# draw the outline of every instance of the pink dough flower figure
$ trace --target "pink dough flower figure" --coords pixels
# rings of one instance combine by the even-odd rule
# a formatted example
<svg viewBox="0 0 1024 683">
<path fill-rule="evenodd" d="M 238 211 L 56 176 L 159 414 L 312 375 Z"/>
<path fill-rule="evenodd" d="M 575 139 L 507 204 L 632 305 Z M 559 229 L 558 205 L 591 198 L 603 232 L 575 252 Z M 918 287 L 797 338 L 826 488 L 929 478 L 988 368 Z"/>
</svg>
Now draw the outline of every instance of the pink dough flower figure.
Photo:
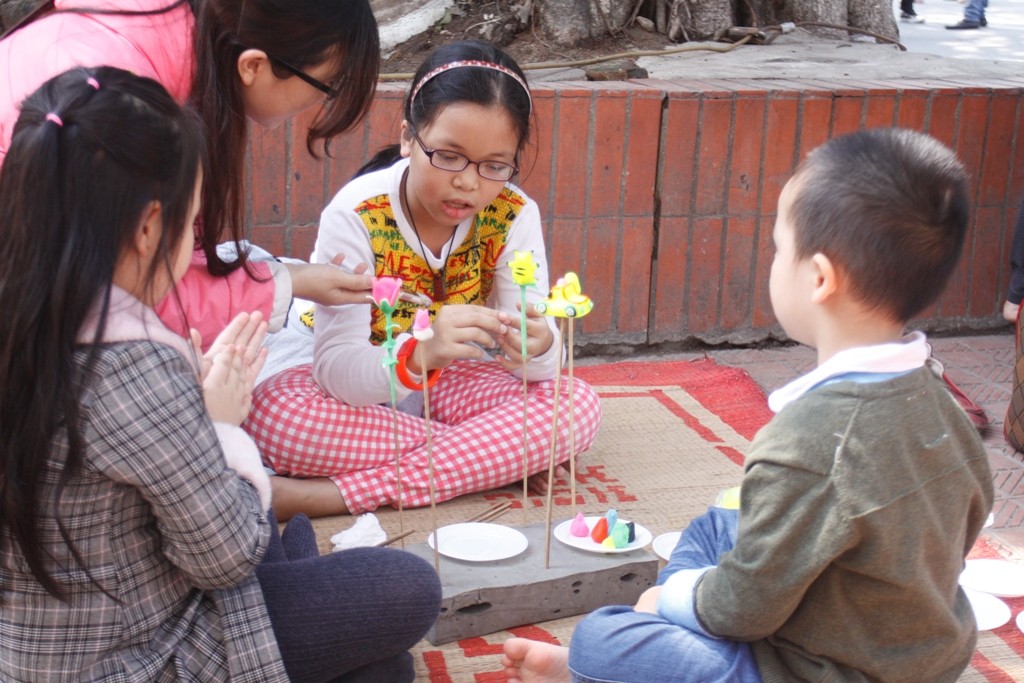
<svg viewBox="0 0 1024 683">
<path fill-rule="evenodd" d="M 404 532 L 404 519 L 402 503 L 401 451 L 399 443 L 398 426 L 396 354 L 395 347 L 393 315 L 401 292 L 402 280 L 396 277 L 374 277 L 372 281 L 371 296 L 373 303 L 385 315 L 385 341 L 382 345 L 386 352 L 383 363 L 388 372 L 389 378 L 390 400 L 394 424 L 395 456 L 395 463 L 397 484 L 400 531 Z"/>
</svg>

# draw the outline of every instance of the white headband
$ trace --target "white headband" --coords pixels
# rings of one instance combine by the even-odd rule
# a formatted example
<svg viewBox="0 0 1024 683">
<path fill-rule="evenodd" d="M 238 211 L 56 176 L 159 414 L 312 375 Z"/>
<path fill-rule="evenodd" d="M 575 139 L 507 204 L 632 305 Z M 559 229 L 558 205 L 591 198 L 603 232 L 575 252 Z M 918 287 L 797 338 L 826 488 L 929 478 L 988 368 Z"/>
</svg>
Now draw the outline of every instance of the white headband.
<svg viewBox="0 0 1024 683">
<path fill-rule="evenodd" d="M 530 111 L 532 114 L 532 97 L 526 83 L 520 76 L 510 69 L 499 64 L 478 60 L 461 60 L 448 63 L 433 69 L 423 76 L 413 89 L 410 98 L 410 107 L 418 93 L 427 82 L 442 73 L 456 68 L 467 67 L 474 67 L 485 68 L 501 72 L 513 78 L 523 89 L 527 95 L 530 107 Z"/>
</svg>

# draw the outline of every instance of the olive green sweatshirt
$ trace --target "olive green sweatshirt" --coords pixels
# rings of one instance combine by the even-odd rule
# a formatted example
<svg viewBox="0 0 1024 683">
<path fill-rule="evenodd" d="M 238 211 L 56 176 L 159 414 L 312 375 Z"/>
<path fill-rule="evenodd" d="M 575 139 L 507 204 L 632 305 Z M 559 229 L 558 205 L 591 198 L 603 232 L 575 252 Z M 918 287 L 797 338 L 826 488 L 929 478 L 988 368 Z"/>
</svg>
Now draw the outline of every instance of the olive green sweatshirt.
<svg viewBox="0 0 1024 683">
<path fill-rule="evenodd" d="M 957 581 L 965 560 L 992 506 L 993 488 L 985 450 L 976 429 L 932 371 L 924 367 L 886 381 L 867 383 L 842 381 L 818 387 L 789 404 L 755 437 L 745 468 L 737 545 L 697 583 L 695 608 L 700 624 L 714 636 L 750 642 L 765 683 L 804 681 L 955 681 L 968 664 L 978 638 L 972 609 Z"/>
</svg>

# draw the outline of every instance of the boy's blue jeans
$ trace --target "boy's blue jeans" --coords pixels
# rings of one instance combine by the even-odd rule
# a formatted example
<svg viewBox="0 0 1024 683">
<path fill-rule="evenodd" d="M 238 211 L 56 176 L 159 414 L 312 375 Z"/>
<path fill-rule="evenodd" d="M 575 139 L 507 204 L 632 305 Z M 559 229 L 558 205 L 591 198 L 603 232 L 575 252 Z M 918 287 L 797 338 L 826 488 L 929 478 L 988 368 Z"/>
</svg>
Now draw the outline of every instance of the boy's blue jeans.
<svg viewBox="0 0 1024 683">
<path fill-rule="evenodd" d="M 671 623 L 654 614 L 637 612 L 627 605 L 599 608 L 583 619 L 574 630 L 569 655 L 569 665 L 573 680 L 579 683 L 658 683 L 662 682 L 741 683 L 761 683 L 761 678 L 749 647 L 746 643 L 708 638 Z M 734 546 L 738 524 L 738 511 L 712 507 L 708 512 L 692 521 L 682 535 L 657 583 L 661 585 L 671 574 L 685 568 L 699 568 L 718 564 L 719 556 Z"/>
</svg>

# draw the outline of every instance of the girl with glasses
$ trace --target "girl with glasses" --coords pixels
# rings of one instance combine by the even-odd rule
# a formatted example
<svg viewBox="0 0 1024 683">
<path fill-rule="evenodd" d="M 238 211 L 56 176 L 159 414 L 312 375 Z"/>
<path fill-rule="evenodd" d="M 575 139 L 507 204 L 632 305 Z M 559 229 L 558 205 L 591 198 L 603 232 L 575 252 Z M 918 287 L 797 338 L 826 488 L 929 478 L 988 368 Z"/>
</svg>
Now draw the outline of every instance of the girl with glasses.
<svg viewBox="0 0 1024 683">
<path fill-rule="evenodd" d="M 334 199 L 322 214 L 316 260 L 339 250 L 355 260 L 373 264 L 374 275 L 402 278 L 405 286 L 431 299 L 434 338 L 417 343 L 408 333 L 417 307 L 401 302 L 396 312 L 398 396 L 405 411 L 399 417 L 403 506 L 411 507 L 429 504 L 427 453 L 420 401 L 424 386 L 429 387 L 438 501 L 523 480 L 523 394 L 519 304 L 520 292 L 507 265 L 515 251 L 531 251 L 538 266 L 535 285 L 528 290 L 527 352 L 528 474 L 540 473 L 533 491 L 545 493 L 550 446 L 555 372 L 563 345 L 552 322 L 533 311 L 533 303 L 547 296 L 549 281 L 540 214 L 536 204 L 513 183 L 529 133 L 533 102 L 524 75 L 512 58 L 487 43 L 464 41 L 439 48 L 420 66 L 405 102 L 399 143 L 380 152 Z M 390 388 L 383 316 L 367 302 L 314 309 L 314 362 L 284 370 L 258 385 L 246 428 L 260 446 L 264 459 L 280 476 L 272 478 L 278 515 L 359 513 L 399 502 L 393 417 L 389 406 Z M 562 408 L 556 455 L 559 464 L 587 449 L 596 434 L 601 410 L 592 388 L 575 381 L 575 453 L 570 452 L 567 408 Z"/>
<path fill-rule="evenodd" d="M 372 103 L 379 63 L 379 44 L 376 22 L 366 0 L 42 0 L 25 21 L 6 32 L 0 45 L 0 164 L 6 155 L 21 101 L 47 79 L 73 66 L 113 65 L 161 82 L 179 103 L 189 102 L 203 119 L 210 170 L 204 181 L 194 257 L 189 270 L 172 295 L 155 306 L 165 323 L 187 337 L 189 325 L 197 329 L 207 346 L 239 311 L 260 311 L 275 331 L 284 323 L 293 296 L 331 304 L 362 300 L 370 286 L 368 276 L 350 274 L 328 264 L 284 264 L 271 260 L 251 261 L 242 244 L 245 214 L 245 153 L 250 122 L 272 128 L 304 111 L 317 108 L 306 135 L 308 150 L 354 127 Z M 219 252 L 217 248 L 224 241 L 235 248 Z"/>
</svg>

